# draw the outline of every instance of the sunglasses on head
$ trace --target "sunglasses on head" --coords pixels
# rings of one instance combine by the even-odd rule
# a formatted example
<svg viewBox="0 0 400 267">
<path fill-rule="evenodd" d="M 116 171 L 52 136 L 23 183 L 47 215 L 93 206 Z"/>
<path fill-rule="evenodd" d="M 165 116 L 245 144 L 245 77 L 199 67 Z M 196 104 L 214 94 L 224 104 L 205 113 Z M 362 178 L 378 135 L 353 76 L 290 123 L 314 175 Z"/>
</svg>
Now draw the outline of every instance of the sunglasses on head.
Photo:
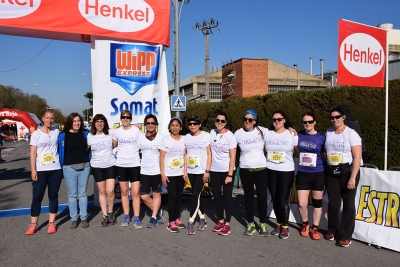
<svg viewBox="0 0 400 267">
<path fill-rule="evenodd" d="M 189 121 L 188 126 L 193 126 L 191 125 L 197 126 L 201 124 L 197 122 L 190 122 Z"/>
<path fill-rule="evenodd" d="M 131 119 L 131 116 L 121 116 L 121 119 Z"/>
<path fill-rule="evenodd" d="M 338 115 L 334 116 L 330 116 L 330 120 L 339 119 L 343 116 L 341 115 Z"/>
<path fill-rule="evenodd" d="M 146 125 L 156 125 L 156 122 L 146 122 Z"/>
<path fill-rule="evenodd" d="M 247 121 L 251 123 L 252 122 L 255 120 L 251 118 L 248 118 L 244 117 L 243 120 L 245 123 Z"/>
<path fill-rule="evenodd" d="M 54 112 L 53 108 L 47 107 L 45 108 L 45 112 L 52 112 L 53 113 Z"/>
<path fill-rule="evenodd" d="M 215 119 L 215 122 L 218 123 L 226 123 L 226 120 Z"/>
<path fill-rule="evenodd" d="M 316 121 L 314 120 L 311 120 L 307 121 L 303 121 L 304 126 L 305 125 L 308 124 L 312 124 Z"/>
<path fill-rule="evenodd" d="M 274 118 L 273 117 L 272 122 L 276 122 L 276 121 L 280 122 L 285 118 Z"/>
</svg>

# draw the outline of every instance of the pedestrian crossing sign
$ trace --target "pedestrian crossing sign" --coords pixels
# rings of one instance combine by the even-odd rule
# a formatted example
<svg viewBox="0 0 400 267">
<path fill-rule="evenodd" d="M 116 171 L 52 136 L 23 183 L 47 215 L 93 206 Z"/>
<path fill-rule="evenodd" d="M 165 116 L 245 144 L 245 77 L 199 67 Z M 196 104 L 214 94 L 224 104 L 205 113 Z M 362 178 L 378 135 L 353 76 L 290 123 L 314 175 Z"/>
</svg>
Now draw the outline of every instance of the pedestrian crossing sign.
<svg viewBox="0 0 400 267">
<path fill-rule="evenodd" d="M 171 111 L 186 111 L 186 96 L 176 95 L 172 95 L 171 98 Z"/>
</svg>

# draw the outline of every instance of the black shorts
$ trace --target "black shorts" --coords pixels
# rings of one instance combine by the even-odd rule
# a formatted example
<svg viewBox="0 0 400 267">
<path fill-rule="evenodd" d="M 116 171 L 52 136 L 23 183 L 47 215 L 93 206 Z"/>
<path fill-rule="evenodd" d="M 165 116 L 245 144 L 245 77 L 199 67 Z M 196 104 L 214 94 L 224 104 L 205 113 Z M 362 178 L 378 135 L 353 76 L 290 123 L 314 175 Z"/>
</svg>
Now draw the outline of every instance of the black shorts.
<svg viewBox="0 0 400 267">
<path fill-rule="evenodd" d="M 152 192 L 161 192 L 161 184 L 162 186 L 161 180 L 161 176 L 160 174 L 156 175 L 147 175 L 141 174 L 140 182 L 141 186 L 141 194 L 146 195 L 146 194 L 150 194 L 150 187 Z"/>
<path fill-rule="evenodd" d="M 115 179 L 116 175 L 116 170 L 115 166 L 110 166 L 112 167 L 104 168 L 98 168 L 92 167 L 92 173 L 96 182 L 102 182 L 108 179 Z"/>
<path fill-rule="evenodd" d="M 297 172 L 296 181 L 296 186 L 297 190 L 309 190 L 311 189 L 317 191 L 323 191 L 325 188 L 325 172 L 312 173 L 308 173 L 299 171 Z"/>
<path fill-rule="evenodd" d="M 118 166 L 116 167 L 117 171 L 117 175 L 118 181 L 123 182 L 128 182 L 128 181 L 132 183 L 135 182 L 139 182 L 140 180 L 140 168 L 139 166 L 135 167 L 122 167 Z"/>
</svg>

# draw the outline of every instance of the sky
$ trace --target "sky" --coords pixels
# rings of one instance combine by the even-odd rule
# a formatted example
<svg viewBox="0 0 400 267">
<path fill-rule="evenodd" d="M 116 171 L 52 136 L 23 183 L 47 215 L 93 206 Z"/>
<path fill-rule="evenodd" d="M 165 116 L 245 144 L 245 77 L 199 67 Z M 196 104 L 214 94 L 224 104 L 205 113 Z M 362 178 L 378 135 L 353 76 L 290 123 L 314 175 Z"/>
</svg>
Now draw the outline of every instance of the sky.
<svg viewBox="0 0 400 267">
<path fill-rule="evenodd" d="M 218 22 L 219 29 L 215 28 L 209 39 L 210 68 L 215 67 L 221 68 L 224 63 L 242 58 L 268 58 L 291 67 L 297 63 L 299 71 L 310 72 L 309 58 L 313 58 L 313 74 L 320 73 L 319 59 L 324 59 L 324 70 L 337 70 L 338 30 L 338 19 L 345 19 L 373 26 L 382 23 L 392 23 L 395 29 L 400 29 L 400 0 L 341 0 L 331 1 L 309 0 L 283 0 L 279 1 L 263 0 L 244 1 L 208 0 L 191 0 L 182 6 L 179 25 L 180 33 L 180 68 L 181 80 L 205 73 L 205 38 L 201 31 L 194 29 L 196 22 L 213 19 Z M 66 115 L 76 111 L 80 112 L 89 107 L 89 102 L 82 95 L 92 91 L 91 72 L 90 44 L 4 35 L 0 34 L 0 84 L 13 86 L 27 93 L 36 94 L 45 99 L 51 107 L 58 108 Z M 171 4 L 171 45 L 166 51 L 168 83 L 172 85 L 172 78 L 174 55 L 174 42 L 173 27 L 174 9 Z"/>
</svg>

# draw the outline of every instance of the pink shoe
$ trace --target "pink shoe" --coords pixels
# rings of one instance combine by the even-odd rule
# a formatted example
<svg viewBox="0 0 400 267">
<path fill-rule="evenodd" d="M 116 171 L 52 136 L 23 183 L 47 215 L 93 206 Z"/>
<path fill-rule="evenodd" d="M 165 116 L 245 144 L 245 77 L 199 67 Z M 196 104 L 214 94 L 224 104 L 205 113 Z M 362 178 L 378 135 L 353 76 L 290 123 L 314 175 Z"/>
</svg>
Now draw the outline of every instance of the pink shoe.
<svg viewBox="0 0 400 267">
<path fill-rule="evenodd" d="M 230 233 L 231 233 L 230 228 L 230 226 L 225 224 L 221 231 L 217 234 L 221 235 L 226 236 Z"/>
<path fill-rule="evenodd" d="M 183 224 L 183 222 L 179 219 L 181 218 L 177 218 L 175 221 L 175 223 L 177 227 L 177 228 L 182 229 L 186 228 L 185 224 Z"/>
</svg>

